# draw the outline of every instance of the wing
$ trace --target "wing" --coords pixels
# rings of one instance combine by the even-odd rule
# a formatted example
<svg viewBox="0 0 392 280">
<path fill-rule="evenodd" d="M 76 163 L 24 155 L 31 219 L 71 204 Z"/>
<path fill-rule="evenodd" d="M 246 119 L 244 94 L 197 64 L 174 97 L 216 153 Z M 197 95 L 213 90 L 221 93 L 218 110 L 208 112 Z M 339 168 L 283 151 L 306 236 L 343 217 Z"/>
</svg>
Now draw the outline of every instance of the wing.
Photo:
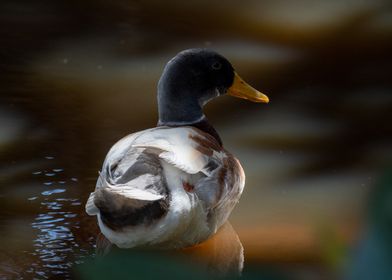
<svg viewBox="0 0 392 280">
<path fill-rule="evenodd" d="M 213 137 L 196 128 L 190 127 L 178 127 L 174 128 L 164 127 L 160 127 L 143 134 L 135 140 L 132 146 L 142 148 L 154 148 L 163 152 L 159 154 L 160 158 L 189 174 L 195 174 L 201 172 L 208 176 L 211 174 L 211 169 L 214 169 L 221 160 L 224 155 L 224 152 L 222 148 Z"/>
<path fill-rule="evenodd" d="M 234 206 L 242 192 L 245 181 L 245 176 L 242 168 L 238 160 L 230 153 L 221 147 L 214 137 L 194 127 L 186 127 L 170 128 L 164 127 L 138 137 L 133 146 L 137 147 L 154 148 L 160 151 L 159 157 L 190 175 L 202 174 L 204 176 L 198 176 L 199 179 L 194 188 L 198 196 L 205 204 L 208 209 L 221 209 L 229 213 Z"/>
<path fill-rule="evenodd" d="M 86 205 L 86 212 L 90 215 L 96 215 L 103 210 L 115 212 L 127 206 L 137 208 L 161 200 L 167 199 L 167 190 L 164 179 L 162 181 L 162 169 L 155 149 L 137 148 L 132 148 L 132 143 L 140 134 L 148 132 L 148 130 L 126 136 L 115 144 L 111 149 L 107 155 L 97 181 L 95 191 L 91 193 Z"/>
<path fill-rule="evenodd" d="M 244 184 L 244 178 L 242 168 L 234 157 L 220 146 L 218 142 L 210 135 L 194 127 L 158 127 L 130 135 L 122 139 L 112 147 L 107 156 L 102 169 L 101 178 L 106 178 L 107 182 L 112 186 L 139 190 L 143 192 L 148 192 L 151 199 L 166 196 L 168 192 L 160 160 L 163 160 L 188 174 L 190 181 L 194 182 L 193 177 L 198 179 L 194 186 L 194 191 L 205 204 L 206 208 L 212 209 L 224 204 L 228 201 L 237 201 Z M 108 185 L 99 178 L 97 188 Z M 136 194 L 134 190 L 130 195 L 138 195 L 142 197 L 142 193 Z"/>
<path fill-rule="evenodd" d="M 189 127 L 158 127 L 139 132 L 125 137 L 119 141 L 112 147 L 107 156 L 103 165 L 102 172 L 104 176 L 117 183 L 123 183 L 135 178 L 146 173 L 156 174 L 160 167 L 155 158 L 156 156 L 189 174 L 195 174 L 201 172 L 208 176 L 211 170 L 216 168 L 224 154 L 222 148 L 213 137 L 195 128 Z"/>
</svg>

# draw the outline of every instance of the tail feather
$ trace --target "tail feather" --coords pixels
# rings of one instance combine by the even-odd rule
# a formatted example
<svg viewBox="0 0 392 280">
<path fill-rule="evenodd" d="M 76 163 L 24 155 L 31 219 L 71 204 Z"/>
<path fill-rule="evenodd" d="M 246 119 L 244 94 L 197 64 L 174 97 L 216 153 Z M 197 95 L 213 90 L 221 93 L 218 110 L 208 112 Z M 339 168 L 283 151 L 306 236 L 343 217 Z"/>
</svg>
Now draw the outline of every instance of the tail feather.
<svg viewBox="0 0 392 280">
<path fill-rule="evenodd" d="M 152 221 L 161 217 L 168 211 L 168 200 L 166 196 L 124 184 L 113 185 L 105 180 L 105 185 L 101 185 L 95 192 L 91 193 L 86 205 L 86 210 L 87 214 L 92 215 L 100 214 L 101 221 L 110 228 L 114 230 L 127 226 L 134 226 L 142 223 L 147 224 L 151 223 Z"/>
<path fill-rule="evenodd" d="M 99 209 L 96 206 L 94 202 L 95 192 L 91 193 L 90 194 L 90 195 L 85 206 L 86 213 L 91 216 L 96 215 L 99 213 Z"/>
<path fill-rule="evenodd" d="M 126 198 L 145 201 L 155 201 L 164 198 L 164 196 L 159 194 L 153 193 L 149 191 L 139 189 L 131 186 L 125 185 L 118 185 L 114 186 L 112 185 L 108 185 L 106 190 L 111 192 L 125 197 Z"/>
<path fill-rule="evenodd" d="M 91 193 L 87 201 L 85 208 L 87 215 L 97 215 L 99 212 L 99 207 L 97 207 L 97 204 L 102 205 L 102 199 L 107 200 L 102 197 L 106 195 L 114 199 L 114 201 L 110 201 L 110 204 L 118 204 L 118 206 L 128 203 L 132 205 L 137 204 L 141 204 L 155 201 L 166 198 L 165 196 L 151 191 L 143 190 L 134 186 L 127 184 L 113 184 L 105 179 L 100 172 L 99 175 L 99 187 L 95 191 Z"/>
</svg>

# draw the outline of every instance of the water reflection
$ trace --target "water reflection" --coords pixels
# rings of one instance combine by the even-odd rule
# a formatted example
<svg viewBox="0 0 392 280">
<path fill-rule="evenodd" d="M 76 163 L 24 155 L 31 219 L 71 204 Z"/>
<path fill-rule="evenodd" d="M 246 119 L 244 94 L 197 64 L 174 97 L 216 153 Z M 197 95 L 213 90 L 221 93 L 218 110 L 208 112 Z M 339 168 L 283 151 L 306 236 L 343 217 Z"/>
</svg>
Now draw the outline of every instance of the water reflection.
<svg viewBox="0 0 392 280">
<path fill-rule="evenodd" d="M 72 206 L 80 206 L 79 199 L 70 199 L 62 198 L 53 200 L 45 199 L 41 204 L 43 213 L 38 214 L 31 226 L 38 230 L 37 238 L 33 241 L 35 249 L 33 255 L 39 257 L 39 262 L 34 262 L 31 269 L 28 272 L 47 278 L 52 275 L 64 274 L 68 274 L 70 269 L 74 263 L 78 259 L 77 254 L 77 249 L 79 246 L 75 239 L 71 228 L 79 227 L 79 222 L 77 218 L 77 214 L 71 211 L 63 211 L 63 209 L 72 209 Z"/>
<path fill-rule="evenodd" d="M 212 277 L 232 277 L 241 275 L 244 265 L 244 250 L 240 240 L 236 232 L 230 223 L 226 222 L 218 231 L 216 234 L 206 241 L 193 247 L 180 250 L 163 252 L 162 250 L 153 251 L 150 249 L 146 251 L 141 251 L 137 249 L 120 249 L 111 244 L 101 233 L 97 238 L 97 255 L 100 257 L 99 262 L 105 262 L 110 264 L 110 270 L 121 270 L 116 264 L 115 260 L 127 254 L 132 259 L 142 252 L 142 255 L 147 252 L 152 259 L 156 255 L 164 254 L 166 258 L 172 259 L 172 265 L 178 267 L 192 265 L 194 269 L 205 276 Z M 100 274 L 98 265 L 91 264 L 96 267 L 92 272 L 87 268 L 88 273 L 83 275 L 84 279 L 99 279 L 104 279 Z M 123 276 L 129 276 L 136 277 L 134 264 L 131 260 L 127 265 L 127 268 L 121 272 Z M 171 276 L 164 274 L 168 271 L 163 271 L 160 277 Z M 145 270 L 140 276 L 147 274 Z M 84 269 L 82 265 L 81 270 Z"/>
<path fill-rule="evenodd" d="M 76 264 L 81 262 L 87 256 L 88 256 L 92 246 L 86 246 L 80 243 L 80 238 L 75 237 L 81 225 L 80 211 L 82 206 L 80 199 L 73 195 L 78 187 L 77 178 L 73 177 L 67 177 L 67 172 L 62 168 L 50 168 L 57 162 L 50 162 L 46 165 L 46 169 L 31 172 L 32 176 L 41 183 L 44 189 L 39 193 L 27 198 L 27 200 L 37 205 L 39 210 L 31 224 L 32 228 L 37 232 L 33 240 L 33 251 L 23 253 L 31 255 L 32 262 L 18 275 L 21 277 L 47 279 L 56 276 L 66 279 L 70 277 L 70 270 Z M 51 161 L 55 159 L 53 156 L 46 156 L 45 159 Z M 89 240 L 84 240 L 88 245 Z M 49 177 L 51 181 L 46 181 Z"/>
<path fill-rule="evenodd" d="M 208 273 L 212 273 L 213 275 L 226 276 L 240 276 L 244 266 L 244 249 L 240 240 L 236 232 L 230 223 L 231 222 L 226 222 L 219 230 L 217 233 L 208 240 L 196 246 L 182 250 L 184 255 L 192 258 L 201 266 L 203 266 Z"/>
</svg>

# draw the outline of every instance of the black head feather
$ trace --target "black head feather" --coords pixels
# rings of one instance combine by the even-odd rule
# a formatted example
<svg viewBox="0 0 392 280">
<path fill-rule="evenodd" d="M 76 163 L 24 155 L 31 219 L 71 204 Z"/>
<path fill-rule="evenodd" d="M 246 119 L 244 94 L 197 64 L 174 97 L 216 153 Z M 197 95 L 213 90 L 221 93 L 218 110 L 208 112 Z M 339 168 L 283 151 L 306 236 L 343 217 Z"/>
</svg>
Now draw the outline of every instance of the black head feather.
<svg viewBox="0 0 392 280">
<path fill-rule="evenodd" d="M 207 102 L 216 97 L 226 93 L 227 89 L 233 84 L 234 76 L 234 70 L 229 61 L 222 56 L 215 52 L 207 49 L 189 49 L 181 52 L 168 62 L 158 83 L 158 93 L 159 125 L 179 126 L 180 125 L 191 125 L 204 120 L 203 107 Z"/>
</svg>

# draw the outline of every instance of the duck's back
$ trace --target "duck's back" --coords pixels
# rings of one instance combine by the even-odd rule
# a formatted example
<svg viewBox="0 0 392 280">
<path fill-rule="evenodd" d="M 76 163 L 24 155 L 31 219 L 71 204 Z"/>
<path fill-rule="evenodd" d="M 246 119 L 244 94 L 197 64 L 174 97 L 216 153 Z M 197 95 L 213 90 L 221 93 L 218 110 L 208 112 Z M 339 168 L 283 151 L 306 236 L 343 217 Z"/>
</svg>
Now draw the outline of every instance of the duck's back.
<svg viewBox="0 0 392 280">
<path fill-rule="evenodd" d="M 237 160 L 220 146 L 218 142 L 210 135 L 194 127 L 158 127 L 139 132 L 128 136 L 122 139 L 111 148 L 105 160 L 97 183 L 95 192 L 91 194 L 86 206 L 87 213 L 91 215 L 98 215 L 99 224 L 102 232 L 111 242 L 121 247 L 130 247 L 149 244 L 165 244 L 175 237 L 180 243 L 174 247 L 183 246 L 180 237 L 184 235 L 193 236 L 189 242 L 193 239 L 204 239 L 216 230 L 227 218 L 242 192 L 244 181 L 243 171 Z"/>
</svg>

